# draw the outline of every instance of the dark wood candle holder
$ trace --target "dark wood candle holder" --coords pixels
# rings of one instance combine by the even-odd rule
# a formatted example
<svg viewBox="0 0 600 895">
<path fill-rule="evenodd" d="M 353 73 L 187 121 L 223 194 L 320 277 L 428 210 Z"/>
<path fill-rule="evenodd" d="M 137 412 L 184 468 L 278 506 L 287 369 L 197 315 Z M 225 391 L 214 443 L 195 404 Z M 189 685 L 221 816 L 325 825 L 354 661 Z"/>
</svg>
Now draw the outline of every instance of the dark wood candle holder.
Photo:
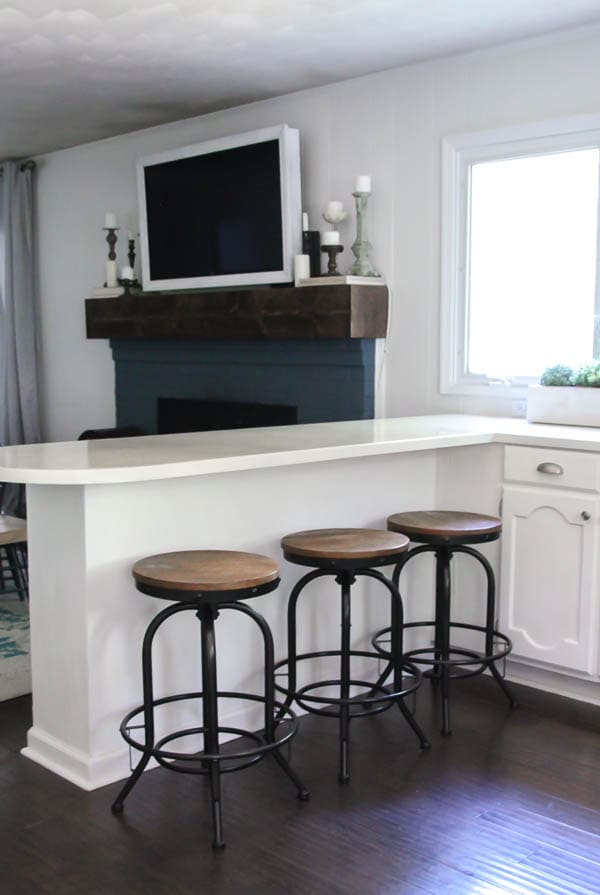
<svg viewBox="0 0 600 895">
<path fill-rule="evenodd" d="M 117 232 L 120 228 L 102 228 L 107 232 L 106 240 L 109 246 L 108 259 L 112 261 L 116 260 L 116 253 L 115 248 L 117 241 Z"/>
<path fill-rule="evenodd" d="M 329 245 L 325 245 L 321 246 L 321 250 L 328 255 L 328 263 L 327 276 L 338 276 L 339 272 L 337 268 L 336 256 L 342 252 L 344 247 L 338 244 L 333 244 Z"/>
<path fill-rule="evenodd" d="M 125 296 L 126 295 L 130 294 L 131 290 L 139 288 L 140 284 L 137 279 L 127 279 L 119 278 L 118 283 L 123 287 Z"/>
</svg>

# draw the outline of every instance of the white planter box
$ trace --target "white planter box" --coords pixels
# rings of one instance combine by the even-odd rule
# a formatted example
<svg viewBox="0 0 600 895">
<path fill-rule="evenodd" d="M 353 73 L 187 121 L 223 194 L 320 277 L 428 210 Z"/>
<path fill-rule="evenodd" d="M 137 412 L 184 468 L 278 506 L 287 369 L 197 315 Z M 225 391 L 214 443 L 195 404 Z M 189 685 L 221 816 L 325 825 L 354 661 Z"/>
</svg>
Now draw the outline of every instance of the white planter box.
<svg viewBox="0 0 600 895">
<path fill-rule="evenodd" d="M 565 387 L 533 385 L 529 387 L 527 405 L 527 420 L 531 422 L 540 422 L 558 424 L 600 427 L 600 388 L 569 386 Z"/>
</svg>

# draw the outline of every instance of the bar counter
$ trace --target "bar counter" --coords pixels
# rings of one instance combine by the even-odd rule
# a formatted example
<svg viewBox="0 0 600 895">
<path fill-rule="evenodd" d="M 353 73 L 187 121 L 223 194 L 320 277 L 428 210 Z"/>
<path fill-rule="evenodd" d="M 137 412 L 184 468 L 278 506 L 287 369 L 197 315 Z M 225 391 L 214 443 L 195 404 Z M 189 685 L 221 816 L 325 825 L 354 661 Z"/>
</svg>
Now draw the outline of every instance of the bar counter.
<svg viewBox="0 0 600 895">
<path fill-rule="evenodd" d="M 528 424 L 521 420 L 455 415 L 443 415 L 15 447 L 0 449 L 0 481 L 27 482 L 32 669 L 34 722 L 23 754 L 88 790 L 128 776 L 128 751 L 117 732 L 121 718 L 141 700 L 140 644 L 146 625 L 164 603 L 135 591 L 131 577 L 131 564 L 146 555 L 180 549 L 209 548 L 245 550 L 269 554 L 282 562 L 281 589 L 252 601 L 273 628 L 278 659 L 285 654 L 285 610 L 287 595 L 299 572 L 283 563 L 278 542 L 284 534 L 305 528 L 383 526 L 389 513 L 442 507 L 498 513 L 503 444 L 532 444 L 595 452 L 600 450 L 599 430 Z M 196 627 L 176 617 L 156 650 L 156 695 L 199 689 L 200 667 Z M 260 673 L 261 649 L 245 629 L 225 618 L 219 629 L 220 689 L 235 690 L 256 686 Z M 305 644 L 320 650 L 336 633 L 339 620 L 338 598 L 317 585 L 302 622 Z M 388 602 L 367 584 L 353 620 L 353 642 L 358 646 L 387 621 Z M 237 713 L 224 723 L 245 727 L 253 721 Z"/>
</svg>

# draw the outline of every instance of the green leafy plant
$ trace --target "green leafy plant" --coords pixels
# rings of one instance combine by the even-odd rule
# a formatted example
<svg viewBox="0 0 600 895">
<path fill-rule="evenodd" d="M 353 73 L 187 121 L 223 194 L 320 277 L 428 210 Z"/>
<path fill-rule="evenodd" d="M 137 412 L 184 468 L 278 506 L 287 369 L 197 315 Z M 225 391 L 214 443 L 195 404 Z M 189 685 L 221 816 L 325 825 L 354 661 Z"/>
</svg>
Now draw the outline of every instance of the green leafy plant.
<svg viewBox="0 0 600 895">
<path fill-rule="evenodd" d="M 600 387 L 600 363 L 593 363 L 584 366 L 577 371 L 574 376 L 574 385 L 578 386 L 593 387 Z"/>
<path fill-rule="evenodd" d="M 574 383 L 574 372 L 571 367 L 558 364 L 546 369 L 542 375 L 540 383 L 545 386 L 572 386 Z"/>
<path fill-rule="evenodd" d="M 567 386 L 590 387 L 600 388 L 600 362 L 594 362 L 583 366 L 576 371 L 566 365 L 558 364 L 548 368 L 544 372 L 541 377 L 540 384 L 544 386 Z"/>
</svg>

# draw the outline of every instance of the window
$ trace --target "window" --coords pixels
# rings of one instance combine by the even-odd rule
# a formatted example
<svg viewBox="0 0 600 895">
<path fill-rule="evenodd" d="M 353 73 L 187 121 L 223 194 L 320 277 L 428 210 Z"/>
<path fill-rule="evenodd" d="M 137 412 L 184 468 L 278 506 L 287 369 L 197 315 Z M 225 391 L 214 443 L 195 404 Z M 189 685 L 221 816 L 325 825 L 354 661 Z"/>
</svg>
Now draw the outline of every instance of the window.
<svg viewBox="0 0 600 895">
<path fill-rule="evenodd" d="M 599 251 L 600 119 L 581 121 L 560 122 L 488 134 L 470 135 L 444 141 L 444 185 L 442 291 L 441 387 L 442 393 L 479 394 L 510 389 L 517 395 L 530 382 L 537 381 L 544 368 L 559 362 L 577 366 L 600 356 Z"/>
</svg>

